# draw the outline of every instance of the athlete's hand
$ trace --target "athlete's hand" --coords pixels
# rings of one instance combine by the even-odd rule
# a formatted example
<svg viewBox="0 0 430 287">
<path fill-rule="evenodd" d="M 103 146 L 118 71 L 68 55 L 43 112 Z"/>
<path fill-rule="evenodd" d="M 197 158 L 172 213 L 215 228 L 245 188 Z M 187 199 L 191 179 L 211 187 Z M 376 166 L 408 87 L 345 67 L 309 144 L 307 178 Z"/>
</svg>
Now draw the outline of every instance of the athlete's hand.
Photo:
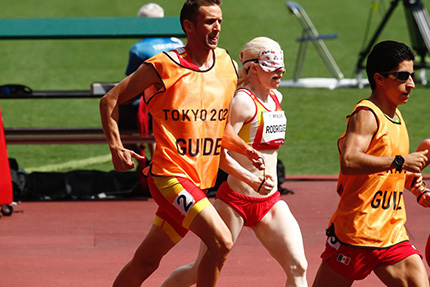
<svg viewBox="0 0 430 287">
<path fill-rule="evenodd" d="M 419 204 L 424 207 L 430 207 L 430 190 L 428 189 L 427 188 L 426 184 L 423 180 L 423 178 L 422 174 L 418 173 L 412 174 L 407 172 L 405 184 L 405 188 L 406 188 L 412 192 L 416 197 Z"/>
<path fill-rule="evenodd" d="M 256 150 L 250 147 L 251 148 L 247 149 L 246 154 L 247 158 L 252 162 L 253 166 L 260 170 L 264 170 L 265 168 L 265 164 L 264 159 L 262 154 Z"/>
<path fill-rule="evenodd" d="M 409 171 L 415 173 L 419 173 L 425 167 L 428 160 L 428 149 L 423 151 L 414 152 L 412 153 L 404 156 L 405 161 L 403 167 L 404 170 Z"/>
<path fill-rule="evenodd" d="M 262 181 L 258 189 L 257 188 L 257 193 L 261 194 L 262 195 L 268 195 L 275 187 L 275 182 L 272 176 L 268 175 L 264 176 L 259 179 L 262 180 Z"/>
<path fill-rule="evenodd" d="M 427 189 L 417 198 L 418 202 L 421 206 L 429 208 L 430 206 L 430 190 Z"/>
<path fill-rule="evenodd" d="M 260 175 L 262 176 L 255 177 L 255 178 L 250 184 L 254 191 L 262 195 L 266 195 L 270 193 L 275 187 L 275 182 L 272 176 L 270 175 Z"/>
<path fill-rule="evenodd" d="M 422 183 L 423 177 L 421 173 L 409 173 L 409 171 L 406 175 L 405 186 L 405 188 L 411 191 L 418 189 L 421 185 Z"/>
<path fill-rule="evenodd" d="M 134 164 L 133 158 L 137 160 L 145 160 L 145 157 L 134 152 L 134 151 L 123 148 L 119 148 L 121 149 L 111 149 L 112 160 L 113 164 L 115 170 L 120 171 L 126 171 L 134 168 L 135 166 L 135 162 Z"/>
</svg>

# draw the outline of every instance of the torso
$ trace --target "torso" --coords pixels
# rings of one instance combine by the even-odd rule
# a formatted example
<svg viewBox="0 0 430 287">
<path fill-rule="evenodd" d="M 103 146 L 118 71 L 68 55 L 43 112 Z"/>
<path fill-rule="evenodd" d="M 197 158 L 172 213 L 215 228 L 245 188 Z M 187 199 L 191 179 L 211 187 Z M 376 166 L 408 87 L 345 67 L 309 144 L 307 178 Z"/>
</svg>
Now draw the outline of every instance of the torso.
<svg viewBox="0 0 430 287">
<path fill-rule="evenodd" d="M 364 175 L 345 175 L 340 172 L 337 190 L 341 197 L 338 207 L 331 220 L 334 225 L 336 235 L 341 242 L 357 246 L 363 246 L 380 248 L 390 246 L 408 239 L 404 225 L 406 221 L 405 207 L 402 194 L 404 189 L 405 171 L 400 173 L 393 170 Z M 354 110 L 367 109 L 373 112 L 378 124 L 378 128 L 372 140 L 366 153 L 375 156 L 384 156 L 405 155 L 409 153 L 409 140 L 407 130 L 400 111 L 396 111 L 399 122 L 394 122 L 386 116 L 378 107 L 368 100 L 364 100 L 359 103 Z M 337 141 L 341 152 L 345 134 Z"/>
<path fill-rule="evenodd" d="M 153 155 L 151 172 L 155 175 L 168 176 L 178 176 L 187 177 L 202 189 L 208 188 L 214 185 L 218 168 L 222 136 L 227 119 L 228 111 L 237 80 L 237 75 L 232 60 L 225 50 L 218 49 L 214 51 L 214 63 L 208 70 L 202 71 L 185 66 L 173 52 L 159 54 L 145 62 L 154 67 L 162 82 L 162 87 L 154 93 L 145 93 L 145 101 L 148 105 L 149 110 L 153 117 L 153 126 L 154 136 L 157 142 L 156 149 Z"/>
<path fill-rule="evenodd" d="M 261 146 L 262 137 L 250 136 L 249 130 L 251 130 L 250 125 L 254 124 L 255 131 L 262 128 L 263 122 L 259 116 L 260 121 L 257 121 L 257 114 L 261 115 L 262 112 L 281 111 L 280 103 L 277 96 L 279 92 L 272 91 L 272 95 L 270 96 L 269 103 L 265 104 L 260 102 L 250 90 L 239 89 L 237 93 L 241 92 L 249 95 L 249 101 L 254 102 L 256 109 L 254 114 L 242 127 L 238 134 L 246 142 L 255 148 Z M 258 150 L 263 154 L 265 161 L 266 169 L 265 171 L 266 175 L 271 175 L 276 182 L 277 180 L 277 168 L 278 148 L 284 141 L 281 143 L 271 145 L 263 144 L 266 147 Z M 257 194 L 252 188 L 242 181 L 230 175 L 227 180 L 230 187 L 237 192 L 254 197 L 265 197 L 277 192 L 277 185 L 275 182 L 275 187 L 270 194 L 265 196 Z M 263 175 L 263 171 L 256 169 L 249 160 L 244 156 L 236 153 L 230 152 L 230 155 L 240 164 L 254 174 L 259 175 Z M 253 122 L 257 122 L 256 126 Z"/>
</svg>

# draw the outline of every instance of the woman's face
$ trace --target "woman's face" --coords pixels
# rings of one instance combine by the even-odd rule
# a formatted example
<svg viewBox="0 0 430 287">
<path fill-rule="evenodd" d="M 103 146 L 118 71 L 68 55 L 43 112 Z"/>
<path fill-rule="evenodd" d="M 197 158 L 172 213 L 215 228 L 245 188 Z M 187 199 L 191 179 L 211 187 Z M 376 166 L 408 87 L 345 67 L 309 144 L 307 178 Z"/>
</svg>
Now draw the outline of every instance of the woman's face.
<svg viewBox="0 0 430 287">
<path fill-rule="evenodd" d="M 256 64 L 257 74 L 257 76 L 262 87 L 262 88 L 267 89 L 276 89 L 279 87 L 282 77 L 285 72 L 285 68 L 281 67 L 272 72 L 267 72 L 263 70 L 259 64 Z"/>
</svg>

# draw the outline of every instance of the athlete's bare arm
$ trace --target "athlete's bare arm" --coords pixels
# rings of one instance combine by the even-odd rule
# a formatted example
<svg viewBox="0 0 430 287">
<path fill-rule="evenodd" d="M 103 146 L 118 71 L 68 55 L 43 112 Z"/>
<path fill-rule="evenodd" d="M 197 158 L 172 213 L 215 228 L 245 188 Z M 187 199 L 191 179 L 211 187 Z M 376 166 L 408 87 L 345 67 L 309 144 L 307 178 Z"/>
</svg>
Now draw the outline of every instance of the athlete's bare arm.
<svg viewBox="0 0 430 287">
<path fill-rule="evenodd" d="M 394 161 L 394 156 L 383 157 L 368 155 L 366 152 L 370 145 L 371 140 L 377 129 L 377 122 L 375 116 L 370 110 L 363 109 L 354 113 L 350 118 L 346 135 L 342 150 L 340 165 L 343 174 L 367 174 L 390 170 L 396 168 Z M 426 155 L 428 151 L 415 152 L 404 156 L 405 160 L 403 167 L 406 170 L 412 172 L 420 172 L 424 166 L 427 159 Z"/>
<path fill-rule="evenodd" d="M 146 89 L 151 86 L 156 86 L 161 84 L 159 79 L 153 67 L 147 64 L 143 64 L 132 74 L 127 77 L 100 99 L 100 107 L 101 119 L 103 130 L 111 151 L 112 156 L 112 160 L 115 170 L 123 171 L 134 168 L 134 163 L 132 158 L 139 159 L 144 159 L 144 157 L 130 150 L 124 148 L 121 141 L 118 125 L 118 105 L 136 96 Z"/>
<path fill-rule="evenodd" d="M 266 175 L 266 179 L 262 176 L 257 176 L 252 173 L 247 169 L 243 167 L 235 160 L 224 150 L 222 151 L 220 162 L 220 168 L 227 173 L 232 176 L 244 182 L 250 186 L 257 192 L 263 195 L 269 194 L 275 186 L 274 178 L 270 175 Z"/>
<path fill-rule="evenodd" d="M 222 139 L 222 147 L 228 150 L 241 154 L 245 155 L 253 164 L 257 168 L 261 170 L 265 169 L 264 160 L 262 154 L 248 145 L 238 136 L 229 122 L 227 122 L 225 130 Z"/>
<path fill-rule="evenodd" d="M 253 108 L 255 112 L 255 108 L 253 105 L 249 105 L 249 99 L 242 95 L 238 92 L 233 99 L 230 109 L 228 122 L 222 139 L 222 146 L 226 149 L 247 156 L 252 162 L 254 166 L 261 170 L 265 168 L 264 164 L 264 160 L 262 154 L 254 149 L 243 141 L 237 134 L 245 121 L 250 118 L 250 113 L 252 114 Z"/>
</svg>

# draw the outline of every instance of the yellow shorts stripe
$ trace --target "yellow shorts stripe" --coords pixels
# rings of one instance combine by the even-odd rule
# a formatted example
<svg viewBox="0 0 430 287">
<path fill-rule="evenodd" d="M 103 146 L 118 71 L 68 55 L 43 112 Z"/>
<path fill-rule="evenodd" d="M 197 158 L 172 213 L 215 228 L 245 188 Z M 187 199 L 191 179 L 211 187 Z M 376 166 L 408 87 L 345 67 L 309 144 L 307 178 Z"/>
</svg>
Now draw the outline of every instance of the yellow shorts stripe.
<svg viewBox="0 0 430 287">
<path fill-rule="evenodd" d="M 159 177 L 153 176 L 155 177 L 152 177 L 154 183 L 157 187 L 160 192 L 163 196 L 167 200 L 171 203 L 173 202 L 177 195 L 178 194 L 184 189 L 182 185 L 180 183 L 177 178 L 173 177 L 164 177 L 166 176 Z"/>
<path fill-rule="evenodd" d="M 184 219 L 182 223 L 183 227 L 187 229 L 189 229 L 189 227 L 193 221 L 196 216 L 204 209 L 210 205 L 211 205 L 210 200 L 209 202 L 208 198 L 204 198 L 195 204 L 188 214 Z"/>
<path fill-rule="evenodd" d="M 153 222 L 154 225 L 160 227 L 168 236 L 172 241 L 173 243 L 177 244 L 182 238 L 173 228 L 168 222 L 158 216 L 156 216 Z"/>
</svg>

